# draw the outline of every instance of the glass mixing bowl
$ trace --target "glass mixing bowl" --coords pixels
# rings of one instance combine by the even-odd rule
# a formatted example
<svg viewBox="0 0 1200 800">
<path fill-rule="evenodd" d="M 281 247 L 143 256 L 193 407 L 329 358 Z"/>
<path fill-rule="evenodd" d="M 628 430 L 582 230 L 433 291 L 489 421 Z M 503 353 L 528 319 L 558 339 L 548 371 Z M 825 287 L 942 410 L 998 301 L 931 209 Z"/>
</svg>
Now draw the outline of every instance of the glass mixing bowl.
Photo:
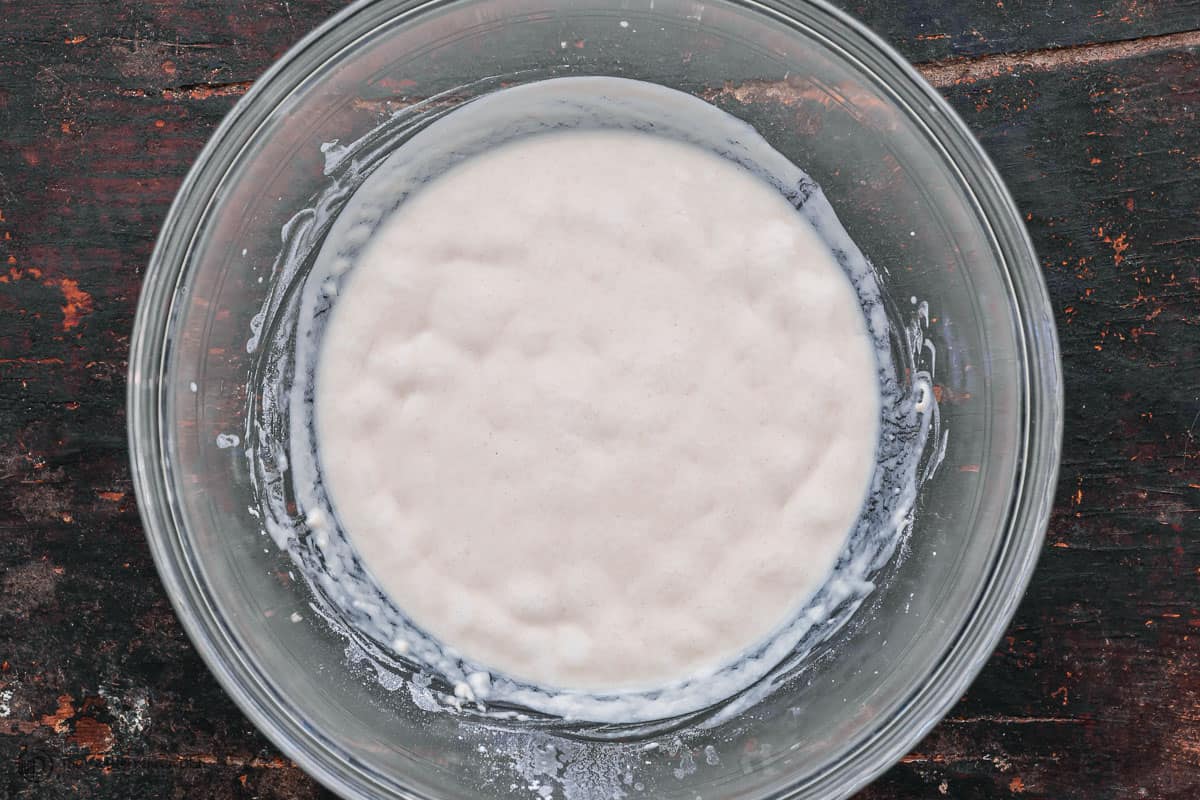
<svg viewBox="0 0 1200 800">
<path fill-rule="evenodd" d="M 732 0 L 377 0 L 353 5 L 303 40 L 252 87 L 205 148 L 172 207 L 145 279 L 130 358 L 129 420 L 136 488 L 153 555 L 176 610 L 203 657 L 235 701 L 280 748 L 319 780 L 347 798 L 614 797 L 688 798 L 845 797 L 871 780 L 913 746 L 963 692 L 996 645 L 1033 569 L 1050 509 L 1061 435 L 1061 382 L 1054 325 L 1037 260 L 999 176 L 959 119 L 898 55 L 853 20 L 823 3 Z M 285 463 L 267 477 L 251 468 L 247 449 L 279 447 L 287 431 L 253 424 L 265 390 L 260 350 L 247 345 L 273 333 L 275 312 L 286 305 L 345 194 L 329 188 L 360 167 L 357 153 L 386 153 L 455 107 L 505 86 L 580 74 L 641 79 L 691 93 L 743 119 L 820 184 L 849 233 L 876 267 L 886 294 L 902 375 L 931 374 L 940 417 L 908 540 L 876 577 L 871 599 L 766 697 L 734 713 L 715 712 L 638 728 L 575 725 L 538 717 L 497 719 L 446 707 L 429 675 L 380 670 L 360 643 L 314 612 L 321 607 L 272 538 L 260 511 L 263 493 L 280 492 Z"/>
</svg>

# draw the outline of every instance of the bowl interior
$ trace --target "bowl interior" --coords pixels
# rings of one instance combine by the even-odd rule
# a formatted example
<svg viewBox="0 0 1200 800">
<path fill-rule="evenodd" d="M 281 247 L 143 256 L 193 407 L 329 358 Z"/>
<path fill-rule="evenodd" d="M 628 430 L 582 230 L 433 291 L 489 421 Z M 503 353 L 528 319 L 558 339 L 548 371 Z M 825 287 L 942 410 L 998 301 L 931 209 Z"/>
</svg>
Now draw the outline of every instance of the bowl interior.
<svg viewBox="0 0 1200 800">
<path fill-rule="evenodd" d="M 383 1 L 356 5 L 300 44 L 232 113 L 181 193 L 155 256 L 140 310 L 131 378 L 132 432 L 139 487 L 159 568 L 194 639 L 232 695 L 288 754 L 346 796 L 575 797 L 845 796 L 866 782 L 924 734 L 983 662 L 1022 589 L 1044 527 L 1057 443 L 1057 355 L 1045 296 L 1019 222 L 987 163 L 943 105 L 870 36 L 824 5 L 775 7 L 734 2 L 465 0 L 421 5 Z M 466 101 L 505 86 L 566 75 L 608 75 L 645 80 L 689 92 L 747 121 L 822 186 L 843 224 L 881 275 L 910 368 L 931 373 L 940 412 L 940 430 L 906 550 L 883 569 L 870 602 L 785 685 L 742 714 L 664 729 L 645 743 L 547 726 L 497 725 L 431 708 L 423 679 L 378 675 L 358 650 L 313 613 L 308 590 L 265 530 L 258 503 L 245 449 L 276 446 L 282 431 L 253 432 L 246 417 L 255 397 L 256 356 L 246 345 L 264 324 L 260 311 L 301 277 L 281 269 L 281 244 L 311 246 L 324 232 L 309 209 L 339 169 L 340 145 L 374 136 L 386 147 Z"/>
</svg>

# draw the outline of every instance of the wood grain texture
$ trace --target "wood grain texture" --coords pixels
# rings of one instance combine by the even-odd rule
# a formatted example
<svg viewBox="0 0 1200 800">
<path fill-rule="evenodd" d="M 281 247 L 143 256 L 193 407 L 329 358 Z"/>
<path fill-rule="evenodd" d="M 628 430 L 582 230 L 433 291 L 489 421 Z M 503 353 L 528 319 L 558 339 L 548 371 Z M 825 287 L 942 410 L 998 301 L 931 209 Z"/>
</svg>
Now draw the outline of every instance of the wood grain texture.
<svg viewBox="0 0 1200 800">
<path fill-rule="evenodd" d="M 958 706 L 913 753 L 861 796 L 862 800 L 1024 798 L 1189 800 L 1200 795 L 1200 575 L 1200 45 L 1198 4 L 1100 0 L 1087 4 L 916 1 L 905 6 L 873 1 L 846 4 L 917 61 L 978 134 L 1010 185 L 1040 252 L 1060 326 L 1067 388 L 1065 453 L 1056 507 L 1041 565 L 1005 642 Z M 126 460 L 123 380 L 140 274 L 174 191 L 213 127 L 261 71 L 304 32 L 344 4 L 330 0 L 140 0 L 119 4 L 90 0 L 0 4 L 0 408 L 0 798 L 330 798 L 256 733 L 218 687 L 181 632 L 156 577 L 137 517 Z"/>
<path fill-rule="evenodd" d="M 911 60 L 919 62 L 956 57 L 971 57 L 997 53 L 1020 52 L 1128 40 L 1194 30 L 1200 20 L 1200 1 L 1161 2 L 1142 0 L 1088 0 L 1084 2 L 1056 2 L 1044 0 L 966 0 L 958 3 L 945 0 L 911 0 L 901 3 L 878 0 L 838 0 L 835 4 L 862 20 Z"/>
</svg>

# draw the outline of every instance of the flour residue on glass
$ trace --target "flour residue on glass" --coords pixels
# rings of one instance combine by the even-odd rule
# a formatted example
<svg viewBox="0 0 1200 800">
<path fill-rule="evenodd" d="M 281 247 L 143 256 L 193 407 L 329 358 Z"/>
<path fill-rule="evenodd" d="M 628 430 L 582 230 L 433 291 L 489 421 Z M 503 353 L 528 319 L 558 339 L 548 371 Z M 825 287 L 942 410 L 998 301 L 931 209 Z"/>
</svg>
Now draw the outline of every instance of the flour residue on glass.
<svg viewBox="0 0 1200 800">
<path fill-rule="evenodd" d="M 807 653 L 840 630 L 874 590 L 873 577 L 904 547 L 919 486 L 935 468 L 945 440 L 939 431 L 924 335 L 927 317 L 887 307 L 874 269 L 846 233 L 819 187 L 743 122 L 686 94 L 638 82 L 604 78 L 571 78 L 534 83 L 477 99 L 419 131 L 391 129 L 387 121 L 358 143 L 333 143 L 325 149 L 329 188 L 283 230 L 283 249 L 274 271 L 274 288 L 256 322 L 248 349 L 260 354 L 256 399 L 246 442 L 267 531 L 291 556 L 314 593 L 313 611 L 347 640 L 347 659 L 389 689 L 406 692 L 417 706 L 431 712 L 461 714 L 499 749 L 526 765 L 523 780 L 564 787 L 571 754 L 538 755 L 537 747 L 562 741 L 536 732 L 559 717 L 601 723 L 642 723 L 647 736 L 661 719 L 686 732 L 689 716 L 718 703 L 689 724 L 712 725 L 750 707 L 803 666 Z M 640 131 L 707 150 L 770 183 L 818 235 L 854 288 L 876 363 L 879 407 L 875 462 L 861 511 L 826 580 L 772 635 L 710 674 L 645 691 L 552 691 L 463 659 L 414 624 L 373 578 L 341 525 L 321 479 L 313 430 L 314 372 L 322 333 L 355 262 L 393 210 L 429 182 L 473 156 L 530 136 L 571 130 Z M 635 786 L 637 754 L 629 750 L 629 764 L 611 764 L 603 771 L 627 791 Z M 697 769 L 694 755 L 680 762 L 678 769 Z M 512 728 L 531 724 L 527 737 Z"/>
</svg>

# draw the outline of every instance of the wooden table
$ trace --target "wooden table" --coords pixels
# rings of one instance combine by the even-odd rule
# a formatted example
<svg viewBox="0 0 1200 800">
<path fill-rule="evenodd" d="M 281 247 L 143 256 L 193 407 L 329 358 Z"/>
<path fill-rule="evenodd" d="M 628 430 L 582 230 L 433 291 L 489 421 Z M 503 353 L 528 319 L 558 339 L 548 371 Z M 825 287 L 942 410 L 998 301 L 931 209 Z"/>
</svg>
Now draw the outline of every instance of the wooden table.
<svg viewBox="0 0 1200 800">
<path fill-rule="evenodd" d="M 1006 638 L 966 697 L 916 750 L 860 797 L 864 800 L 907 798 L 1192 799 L 1200 796 L 1200 217 L 1200 3 L 1196 0 L 843 0 L 844 5 L 896 45 L 960 111 L 996 162 L 1014 193 L 1039 251 L 1060 328 L 1066 380 L 1065 447 L 1057 503 L 1039 569 Z M 210 676 L 177 623 L 151 563 L 131 491 L 125 439 L 124 385 L 130 330 L 141 276 L 161 221 L 181 178 L 215 125 L 264 68 L 300 36 L 343 5 L 339 0 L 8 0 L 0 4 L 0 576 L 0 798 L 331 798 L 255 731 Z"/>
</svg>

